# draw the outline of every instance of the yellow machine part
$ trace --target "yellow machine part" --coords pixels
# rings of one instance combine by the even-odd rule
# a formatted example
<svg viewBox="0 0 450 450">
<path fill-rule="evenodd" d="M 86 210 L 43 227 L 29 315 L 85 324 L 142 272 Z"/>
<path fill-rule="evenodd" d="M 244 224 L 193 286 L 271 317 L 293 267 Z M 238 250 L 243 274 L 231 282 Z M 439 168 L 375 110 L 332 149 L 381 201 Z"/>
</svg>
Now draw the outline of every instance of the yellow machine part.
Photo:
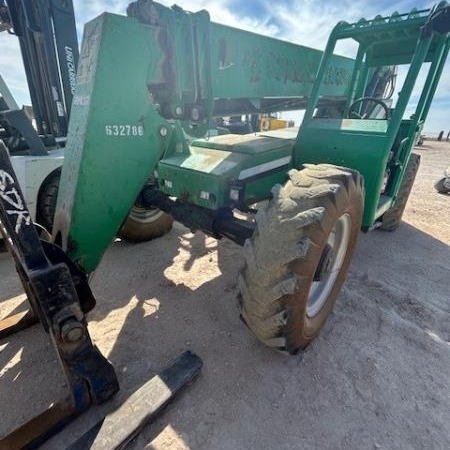
<svg viewBox="0 0 450 450">
<path fill-rule="evenodd" d="M 275 130 L 278 129 L 287 128 L 289 122 L 286 120 L 267 117 L 260 119 L 260 130 L 263 131 Z"/>
</svg>

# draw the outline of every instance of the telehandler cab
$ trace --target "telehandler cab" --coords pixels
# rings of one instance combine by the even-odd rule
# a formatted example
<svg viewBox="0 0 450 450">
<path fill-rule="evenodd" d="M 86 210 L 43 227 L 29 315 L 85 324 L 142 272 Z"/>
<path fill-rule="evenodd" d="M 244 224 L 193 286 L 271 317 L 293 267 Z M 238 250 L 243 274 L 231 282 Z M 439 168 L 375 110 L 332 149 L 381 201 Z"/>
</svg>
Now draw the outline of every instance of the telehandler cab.
<svg viewBox="0 0 450 450">
<path fill-rule="evenodd" d="M 200 230 L 217 238 L 226 237 L 244 247 L 245 265 L 239 274 L 239 304 L 243 320 L 262 342 L 277 350 L 293 354 L 310 343 L 325 322 L 344 282 L 360 230 L 394 230 L 399 224 L 418 168 L 419 156 L 410 152 L 428 112 L 449 52 L 450 8 L 445 1 L 430 9 L 349 23 L 341 22 L 333 29 L 324 53 L 209 22 L 208 12 L 188 13 L 175 6 L 171 10 L 149 0 L 138 0 L 128 6 L 128 17 L 105 13 L 85 26 L 53 232 L 53 243 L 39 243 L 5 153 L 0 160 L 0 218 L 32 307 L 52 337 L 58 351 L 72 391 L 72 413 L 81 412 L 91 402 L 103 402 L 118 389 L 113 369 L 90 342 L 84 314 L 96 304 L 87 282 L 87 275 L 93 272 L 134 205 L 155 212 L 155 237 L 166 231 L 172 217 L 193 230 Z M 307 109 L 297 136 L 287 129 L 247 135 L 225 135 L 188 141 L 185 136 L 205 136 L 212 117 L 301 109 Z M 380 97 L 364 95 L 376 69 L 407 64 L 407 74 L 395 104 Z M 430 64 L 413 116 L 403 118 L 421 67 Z M 191 353 L 177 367 L 190 373 L 178 379 L 178 386 L 197 374 L 201 364 Z M 351 38 L 358 46 L 355 60 L 334 55 L 336 43 Z"/>
</svg>

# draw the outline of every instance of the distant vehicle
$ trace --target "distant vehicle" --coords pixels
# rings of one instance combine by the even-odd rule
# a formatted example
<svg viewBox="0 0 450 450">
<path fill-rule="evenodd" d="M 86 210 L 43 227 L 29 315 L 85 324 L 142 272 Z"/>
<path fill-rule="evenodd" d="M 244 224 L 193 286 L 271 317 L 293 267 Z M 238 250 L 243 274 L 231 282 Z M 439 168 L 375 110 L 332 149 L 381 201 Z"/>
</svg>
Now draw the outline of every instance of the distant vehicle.
<svg viewBox="0 0 450 450">
<path fill-rule="evenodd" d="M 437 181 L 435 185 L 435 188 L 439 193 L 446 194 L 450 193 L 450 166 L 448 166 L 444 173 L 444 177 Z"/>
</svg>

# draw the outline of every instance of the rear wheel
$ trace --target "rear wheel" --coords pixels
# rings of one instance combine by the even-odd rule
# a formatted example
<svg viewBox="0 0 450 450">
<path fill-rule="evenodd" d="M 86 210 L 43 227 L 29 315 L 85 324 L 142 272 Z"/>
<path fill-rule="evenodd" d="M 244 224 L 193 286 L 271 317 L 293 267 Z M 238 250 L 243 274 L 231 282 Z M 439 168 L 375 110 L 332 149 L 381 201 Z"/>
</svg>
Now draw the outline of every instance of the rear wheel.
<svg viewBox="0 0 450 450">
<path fill-rule="evenodd" d="M 420 155 L 415 153 L 411 153 L 397 197 L 393 206 L 382 216 L 380 230 L 389 231 L 394 231 L 400 226 L 401 220 L 418 171 L 420 163 Z"/>
<path fill-rule="evenodd" d="M 273 188 L 273 197 L 266 206 L 260 209 L 256 216 L 256 230 L 251 239 L 247 240 L 245 247 L 245 265 L 239 277 L 241 315 L 245 322 L 258 338 L 268 346 L 291 354 L 308 345 L 318 333 L 330 313 L 346 277 L 361 225 L 363 209 L 363 190 L 362 179 L 358 172 L 345 168 L 328 165 L 309 165 L 302 171 L 292 170 L 289 174 L 290 179 L 283 188 L 278 185 Z"/>
<path fill-rule="evenodd" d="M 136 204 L 130 212 L 124 224 L 118 234 L 119 237 L 133 242 L 138 242 L 147 241 L 161 236 L 166 233 L 172 228 L 173 220 L 172 216 L 156 208 L 148 208 L 142 207 Z"/>
</svg>

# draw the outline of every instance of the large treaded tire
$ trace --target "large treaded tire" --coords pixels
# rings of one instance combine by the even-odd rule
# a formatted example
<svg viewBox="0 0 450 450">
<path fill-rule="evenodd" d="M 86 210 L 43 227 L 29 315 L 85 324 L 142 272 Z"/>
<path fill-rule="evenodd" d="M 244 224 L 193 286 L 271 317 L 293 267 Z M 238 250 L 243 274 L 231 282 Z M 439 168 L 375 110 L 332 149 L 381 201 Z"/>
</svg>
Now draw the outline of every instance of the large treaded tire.
<svg viewBox="0 0 450 450">
<path fill-rule="evenodd" d="M 400 225 L 403 214 L 415 180 L 420 164 L 420 155 L 415 153 L 411 153 L 396 200 L 393 206 L 388 210 L 384 214 L 381 219 L 381 224 L 379 229 L 385 231 L 395 231 Z"/>
<path fill-rule="evenodd" d="M 349 169 L 325 164 L 317 165 L 308 165 L 301 171 L 293 170 L 289 171 L 289 180 L 284 187 L 277 185 L 272 189 L 273 197 L 256 215 L 256 231 L 244 246 L 245 265 L 239 276 L 239 302 L 242 318 L 260 341 L 272 348 L 292 354 L 305 347 L 312 341 L 326 321 L 346 277 L 361 226 L 364 197 L 363 181 L 359 173 Z M 324 303 L 318 313 L 311 317 L 307 314 L 308 297 L 318 265 L 330 235 L 339 219 L 344 216 L 349 216 L 351 220 L 348 242 L 341 267 Z"/>
<path fill-rule="evenodd" d="M 60 167 L 49 174 L 42 184 L 38 196 L 36 216 L 36 222 L 41 225 L 50 233 L 51 233 L 53 226 L 54 218 L 59 187 L 61 176 L 61 172 L 62 168 Z"/>
<path fill-rule="evenodd" d="M 165 213 L 158 209 L 150 209 L 137 206 L 134 206 L 130 212 L 125 222 L 119 231 L 118 236 L 123 239 L 133 242 L 142 242 L 151 240 L 161 236 L 171 230 L 173 223 L 173 217 L 169 214 Z"/>
</svg>

